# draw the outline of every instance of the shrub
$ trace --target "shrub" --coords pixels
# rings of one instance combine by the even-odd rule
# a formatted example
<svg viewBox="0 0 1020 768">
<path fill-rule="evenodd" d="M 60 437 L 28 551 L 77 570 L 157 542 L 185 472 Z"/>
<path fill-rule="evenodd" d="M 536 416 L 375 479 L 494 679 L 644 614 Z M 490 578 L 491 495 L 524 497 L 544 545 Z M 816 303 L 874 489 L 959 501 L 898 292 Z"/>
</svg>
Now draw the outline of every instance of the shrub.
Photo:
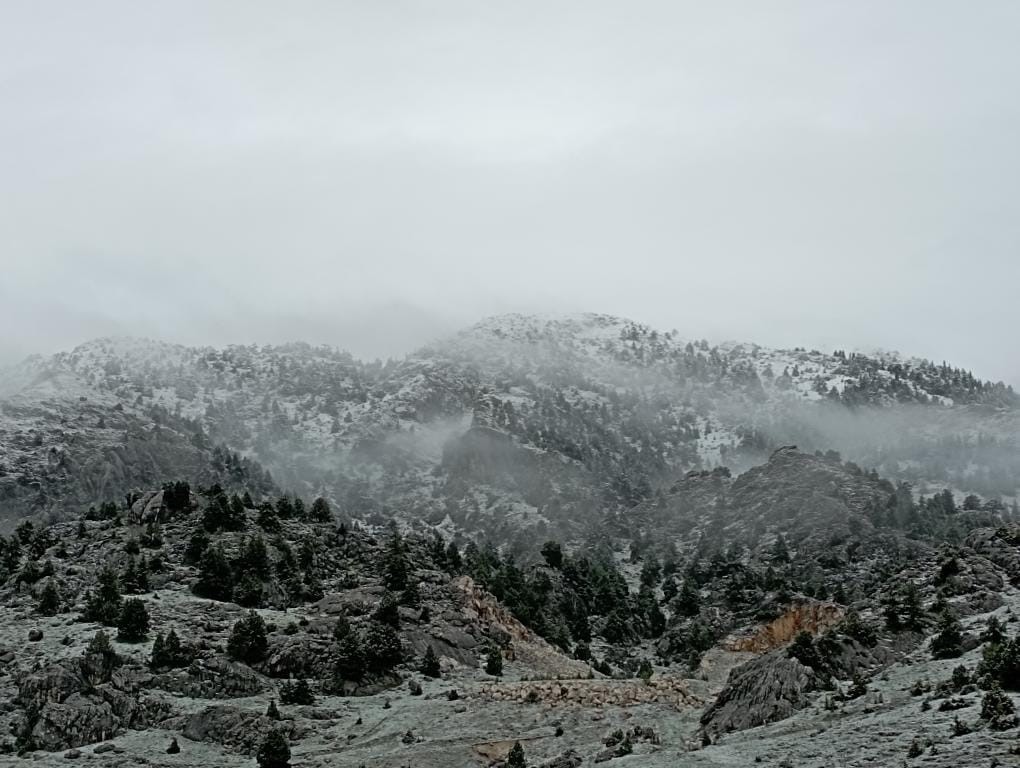
<svg viewBox="0 0 1020 768">
<path fill-rule="evenodd" d="M 299 678 L 295 684 L 290 681 L 284 683 L 280 690 L 280 699 L 283 704 L 292 705 L 309 705 L 314 704 L 315 700 L 314 696 L 306 680 Z"/>
<path fill-rule="evenodd" d="M 249 664 L 255 664 L 265 659 L 268 648 L 265 623 L 261 617 L 254 611 L 250 611 L 247 615 L 234 624 L 227 648 L 228 654 L 231 658 Z"/>
<path fill-rule="evenodd" d="M 265 736 L 256 753 L 256 759 L 260 768 L 288 768 L 290 757 L 290 749 L 286 738 L 279 730 L 273 729 Z"/>
<path fill-rule="evenodd" d="M 523 748 L 519 742 L 515 742 L 508 755 L 506 764 L 506 768 L 527 768 L 527 765 Z"/>
<path fill-rule="evenodd" d="M 499 649 L 493 646 L 489 649 L 485 665 L 485 670 L 487 674 L 498 677 L 503 675 L 503 658 Z"/>
<path fill-rule="evenodd" d="M 38 613 L 44 616 L 55 616 L 59 610 L 60 604 L 59 594 L 54 581 L 49 579 L 41 592 L 37 608 Z"/>
<path fill-rule="evenodd" d="M 423 658 L 421 669 L 421 673 L 427 677 L 434 678 L 440 678 L 441 672 L 439 659 L 431 645 L 429 645 Z"/>
<path fill-rule="evenodd" d="M 149 630 L 150 622 L 148 613 L 144 603 L 135 597 L 124 602 L 117 624 L 119 641 L 129 643 L 140 642 L 144 640 Z"/>
<path fill-rule="evenodd" d="M 990 688 L 982 698 L 981 718 L 989 722 L 989 726 L 994 730 L 1006 730 L 1017 725 L 1018 721 L 1015 712 L 1015 707 L 1012 701 L 996 683 Z"/>
</svg>

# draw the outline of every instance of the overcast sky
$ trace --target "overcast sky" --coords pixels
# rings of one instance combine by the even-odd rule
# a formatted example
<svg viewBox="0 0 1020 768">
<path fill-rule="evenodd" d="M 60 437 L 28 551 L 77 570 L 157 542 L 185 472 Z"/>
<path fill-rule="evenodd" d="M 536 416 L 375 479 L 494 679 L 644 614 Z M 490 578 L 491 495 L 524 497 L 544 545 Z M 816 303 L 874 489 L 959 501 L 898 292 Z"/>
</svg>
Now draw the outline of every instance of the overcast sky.
<svg viewBox="0 0 1020 768">
<path fill-rule="evenodd" d="M 1020 382 L 1020 1 L 786 2 L 400 1 L 329 2 L 4 0 L 0 19 L 0 361 L 63 348 L 102 334 L 148 335 L 187 343 L 270 342 L 297 339 L 336 344 L 362 355 L 395 355 L 490 313 L 596 311 L 623 315 L 695 338 L 752 340 L 772 345 L 891 349 L 965 364 L 984 377 Z"/>
</svg>

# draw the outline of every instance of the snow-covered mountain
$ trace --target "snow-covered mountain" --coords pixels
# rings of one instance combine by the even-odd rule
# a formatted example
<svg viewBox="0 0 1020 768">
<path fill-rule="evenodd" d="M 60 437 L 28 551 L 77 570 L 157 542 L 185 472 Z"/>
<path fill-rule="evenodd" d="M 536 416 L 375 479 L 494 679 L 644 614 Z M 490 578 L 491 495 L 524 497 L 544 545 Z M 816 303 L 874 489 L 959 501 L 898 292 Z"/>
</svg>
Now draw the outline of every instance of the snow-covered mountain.
<svg viewBox="0 0 1020 768">
<path fill-rule="evenodd" d="M 393 515 L 470 527 L 581 524 L 598 510 L 630 508 L 673 484 L 687 472 L 727 465 L 738 471 L 761 462 L 778 446 L 792 442 L 807 450 L 834 450 L 889 477 L 911 481 L 923 492 L 944 486 L 997 498 L 1015 496 L 1020 470 L 1020 401 L 1010 387 L 981 381 L 965 371 L 894 355 L 870 356 L 730 343 L 714 346 L 612 316 L 590 314 L 564 317 L 511 315 L 492 318 L 398 361 L 365 363 L 337 350 L 303 344 L 195 348 L 137 339 L 100 339 L 48 358 L 34 357 L 0 375 L 0 502 L 6 515 L 67 510 L 175 475 L 195 482 L 238 481 L 326 495 L 352 518 Z"/>
</svg>

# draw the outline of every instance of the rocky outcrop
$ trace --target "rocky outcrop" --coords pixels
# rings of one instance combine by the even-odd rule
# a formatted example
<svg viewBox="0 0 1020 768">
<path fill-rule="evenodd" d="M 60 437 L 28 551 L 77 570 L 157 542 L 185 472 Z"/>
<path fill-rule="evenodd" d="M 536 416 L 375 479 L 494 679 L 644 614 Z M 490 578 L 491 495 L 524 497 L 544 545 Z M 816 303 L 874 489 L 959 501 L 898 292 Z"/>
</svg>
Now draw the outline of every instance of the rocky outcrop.
<svg viewBox="0 0 1020 768">
<path fill-rule="evenodd" d="M 244 697 L 254 695 L 266 689 L 266 684 L 260 676 L 248 667 L 219 657 L 208 659 L 196 660 L 187 669 L 177 670 L 155 676 L 153 682 L 155 686 L 164 690 L 195 698 L 218 699 Z"/>
<path fill-rule="evenodd" d="M 809 703 L 809 693 L 817 688 L 818 678 L 812 669 L 780 653 L 771 653 L 740 666 L 731 671 L 728 681 L 716 700 L 702 717 L 701 722 L 705 733 L 715 734 L 755 727 L 786 718 Z"/>
<path fill-rule="evenodd" d="M 25 712 L 20 731 L 24 742 L 34 748 L 52 751 L 63 750 L 107 739 L 128 728 L 146 728 L 169 717 L 171 713 L 169 706 L 160 700 L 139 692 L 139 682 L 148 677 L 144 670 L 126 667 L 102 674 L 96 671 L 96 658 L 87 657 L 64 660 L 27 675 L 20 680 L 17 700 Z"/>
<path fill-rule="evenodd" d="M 801 632 L 816 634 L 837 624 L 845 614 L 844 608 L 830 603 L 808 602 L 792 606 L 780 616 L 749 635 L 730 639 L 724 646 L 730 651 L 764 653 L 788 644 Z"/>
<path fill-rule="evenodd" d="M 209 707 L 201 712 L 189 716 L 182 727 L 182 735 L 192 741 L 218 743 L 230 749 L 253 755 L 266 733 L 273 729 L 281 730 L 290 740 L 296 740 L 305 734 L 305 729 L 288 720 L 275 721 L 265 715 L 221 705 Z"/>
</svg>

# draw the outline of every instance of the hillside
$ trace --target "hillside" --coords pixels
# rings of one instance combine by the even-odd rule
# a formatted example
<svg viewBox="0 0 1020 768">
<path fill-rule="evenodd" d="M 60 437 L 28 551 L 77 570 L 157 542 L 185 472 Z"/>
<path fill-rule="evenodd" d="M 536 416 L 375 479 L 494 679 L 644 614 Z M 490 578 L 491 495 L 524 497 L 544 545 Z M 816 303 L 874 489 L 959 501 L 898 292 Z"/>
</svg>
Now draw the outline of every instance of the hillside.
<svg viewBox="0 0 1020 768">
<path fill-rule="evenodd" d="M 391 514 L 469 529 L 511 523 L 500 539 L 523 527 L 582 530 L 595 514 L 632 508 L 666 489 L 689 471 L 726 466 L 738 472 L 762 462 L 781 445 L 794 444 L 807 451 L 835 450 L 862 466 L 931 494 L 945 487 L 1011 503 L 1020 477 L 1020 406 L 1013 390 L 948 366 L 907 359 L 728 344 L 714 347 L 609 316 L 585 315 L 558 319 L 518 316 L 496 317 L 398 361 L 365 363 L 332 349 L 296 344 L 274 347 L 191 348 L 139 340 L 99 340 L 48 358 L 33 358 L 0 376 L 0 497 L 7 518 L 31 514 L 74 514 L 97 499 L 114 500 L 173 475 L 198 484 L 257 476 L 263 485 L 327 497 L 349 519 L 384 520 Z"/>
</svg>

